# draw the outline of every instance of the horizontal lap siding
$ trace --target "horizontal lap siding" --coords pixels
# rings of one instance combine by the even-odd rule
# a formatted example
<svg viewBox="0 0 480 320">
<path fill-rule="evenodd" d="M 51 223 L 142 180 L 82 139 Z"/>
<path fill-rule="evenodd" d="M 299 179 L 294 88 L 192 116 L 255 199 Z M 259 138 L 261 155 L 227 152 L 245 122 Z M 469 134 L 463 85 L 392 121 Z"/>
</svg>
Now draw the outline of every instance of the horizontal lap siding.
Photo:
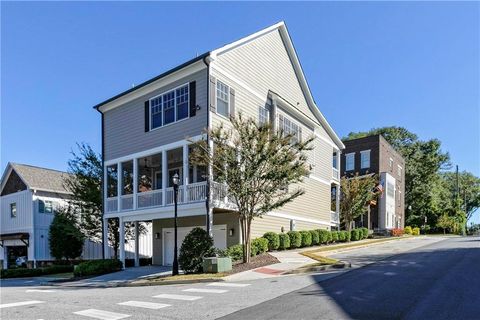
<svg viewBox="0 0 480 320">
<path fill-rule="evenodd" d="M 290 220 L 285 218 L 276 217 L 272 216 L 265 215 L 261 218 L 256 218 L 252 221 L 251 230 L 251 239 L 257 238 L 263 236 L 267 232 L 273 232 L 280 233 L 283 226 L 285 232 L 289 231 L 290 227 Z"/>
<path fill-rule="evenodd" d="M 330 181 L 332 177 L 332 165 L 333 149 L 331 145 L 324 141 L 316 137 L 313 144 L 314 145 L 315 161 L 315 166 L 313 172 L 314 176 L 325 180 Z"/>
<path fill-rule="evenodd" d="M 104 135 L 105 159 L 106 161 L 134 153 L 143 151 L 184 139 L 202 134 L 207 125 L 208 106 L 207 105 L 207 69 L 204 69 L 144 96 L 134 100 L 124 105 L 108 111 L 104 115 Z M 145 132 L 145 125 L 144 102 L 150 98 L 183 84 L 186 84 L 192 81 L 196 81 L 196 104 L 202 108 L 196 112 L 196 116 L 190 118 L 149 132 Z"/>
<path fill-rule="evenodd" d="M 293 67 L 278 30 L 273 31 L 256 39 L 253 41 L 229 51 L 220 54 L 215 62 L 218 66 L 246 83 L 261 95 L 267 94 L 269 90 L 276 92 L 293 105 L 298 106 L 299 109 L 313 119 L 315 117 L 307 105 L 306 100 Z"/>
</svg>

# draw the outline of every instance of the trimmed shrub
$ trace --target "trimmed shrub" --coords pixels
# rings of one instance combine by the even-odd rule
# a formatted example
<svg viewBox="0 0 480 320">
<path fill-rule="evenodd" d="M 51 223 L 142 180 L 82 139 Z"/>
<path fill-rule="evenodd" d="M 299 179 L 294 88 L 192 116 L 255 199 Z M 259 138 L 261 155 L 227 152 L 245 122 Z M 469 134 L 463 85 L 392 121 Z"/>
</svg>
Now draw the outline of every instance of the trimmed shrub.
<svg viewBox="0 0 480 320">
<path fill-rule="evenodd" d="M 312 241 L 312 245 L 316 245 L 320 244 L 319 239 L 319 234 L 317 230 L 310 230 L 309 232 L 311 233 Z"/>
<path fill-rule="evenodd" d="M 213 238 L 208 234 L 206 230 L 196 227 L 189 232 L 184 239 L 180 249 L 178 260 L 180 266 L 183 271 L 188 274 L 191 273 L 199 273 L 203 271 L 203 258 L 210 255 L 214 253 Z"/>
<path fill-rule="evenodd" d="M 225 255 L 231 258 L 233 262 L 234 261 L 238 261 L 243 259 L 243 246 L 242 244 L 238 244 L 230 247 L 225 250 Z"/>
<path fill-rule="evenodd" d="M 301 247 L 302 242 L 302 238 L 301 234 L 297 231 L 290 231 L 287 233 L 290 238 L 290 248 L 297 248 Z"/>
<path fill-rule="evenodd" d="M 76 266 L 74 270 L 74 275 L 77 277 L 81 277 L 93 275 L 100 275 L 114 272 L 122 270 L 122 262 L 117 259 L 105 259 L 103 260 L 92 260 L 85 262 L 83 262 Z"/>
<path fill-rule="evenodd" d="M 351 241 L 351 232 L 346 231 L 342 231 L 345 233 L 345 241 L 347 242 Z"/>
<path fill-rule="evenodd" d="M 303 247 L 307 247 L 312 245 L 312 236 L 310 232 L 308 231 L 300 231 L 301 237 L 301 246 Z"/>
<path fill-rule="evenodd" d="M 360 230 L 358 229 L 354 229 L 352 230 L 351 231 L 351 239 L 352 241 L 356 241 L 361 240 L 360 235 Z"/>
<path fill-rule="evenodd" d="M 338 241 L 341 242 L 345 242 L 345 235 L 344 231 L 338 231 Z"/>
<path fill-rule="evenodd" d="M 327 231 L 327 243 L 332 243 L 333 241 L 333 236 L 331 231 Z"/>
<path fill-rule="evenodd" d="M 404 233 L 408 235 L 411 235 L 412 233 L 412 227 L 410 226 L 406 226 L 404 230 Z"/>
<path fill-rule="evenodd" d="M 280 242 L 279 238 L 279 234 L 272 232 L 268 232 L 264 234 L 263 237 L 264 238 L 268 240 L 268 250 L 271 251 L 276 250 L 279 248 Z"/>
<path fill-rule="evenodd" d="M 392 236 L 397 237 L 399 237 L 403 235 L 404 234 L 404 230 L 399 228 L 395 228 L 391 230 Z"/>
<path fill-rule="evenodd" d="M 280 233 L 279 236 L 279 250 L 285 250 L 290 248 L 290 239 L 289 235 L 284 233 Z"/>
<path fill-rule="evenodd" d="M 256 256 L 256 255 L 264 253 L 268 251 L 268 244 L 269 244 L 268 240 L 262 237 L 258 238 L 257 238 L 251 241 L 251 256 Z"/>
<path fill-rule="evenodd" d="M 420 235 L 420 228 L 416 227 L 412 229 L 412 235 Z"/>
<path fill-rule="evenodd" d="M 32 269 L 22 268 L 8 269 L 4 269 L 0 270 L 0 278 L 8 278 L 29 277 L 33 277 L 45 275 L 56 274 L 61 273 L 72 272 L 74 267 L 71 265 L 53 265 L 51 266 L 42 268 Z"/>
<path fill-rule="evenodd" d="M 337 231 L 333 231 L 331 232 L 332 238 L 332 242 L 338 242 L 339 240 L 339 232 Z"/>
<path fill-rule="evenodd" d="M 327 230 L 322 229 L 318 229 L 319 236 L 319 240 L 320 244 L 327 244 L 328 242 L 328 237 L 329 231 Z"/>
<path fill-rule="evenodd" d="M 362 235 L 362 239 L 367 239 L 368 237 L 369 232 L 368 228 L 363 227 L 361 228 L 360 229 Z"/>
</svg>

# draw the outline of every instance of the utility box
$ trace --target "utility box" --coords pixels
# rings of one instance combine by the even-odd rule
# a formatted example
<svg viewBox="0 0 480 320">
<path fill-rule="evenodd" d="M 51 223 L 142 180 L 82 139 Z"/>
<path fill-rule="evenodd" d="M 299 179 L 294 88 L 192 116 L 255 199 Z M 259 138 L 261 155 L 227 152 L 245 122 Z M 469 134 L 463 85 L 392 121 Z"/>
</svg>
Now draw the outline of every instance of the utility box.
<svg viewBox="0 0 480 320">
<path fill-rule="evenodd" d="M 211 257 L 207 258 L 204 258 L 203 263 L 203 271 L 206 273 L 216 273 L 227 272 L 231 270 L 232 270 L 232 262 L 231 258 L 227 257 Z"/>
</svg>

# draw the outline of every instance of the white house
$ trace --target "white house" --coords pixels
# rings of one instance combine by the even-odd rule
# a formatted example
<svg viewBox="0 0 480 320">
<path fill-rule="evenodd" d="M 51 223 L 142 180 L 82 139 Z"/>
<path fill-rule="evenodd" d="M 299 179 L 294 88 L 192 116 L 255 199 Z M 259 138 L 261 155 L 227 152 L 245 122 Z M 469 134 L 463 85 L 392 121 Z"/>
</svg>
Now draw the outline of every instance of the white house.
<svg viewBox="0 0 480 320">
<path fill-rule="evenodd" d="M 55 211 L 61 206 L 65 206 L 72 195 L 64 188 L 64 180 L 69 174 L 64 172 L 22 164 L 8 163 L 1 180 L 0 189 L 0 214 L 1 218 L 0 233 L 0 258 L 2 267 L 7 268 L 14 263 L 17 257 L 23 256 L 27 257 L 29 267 L 36 267 L 53 260 L 50 254 L 49 245 L 49 227 L 54 217 Z M 102 258 L 102 243 L 86 240 L 81 259 L 97 259 Z M 145 257 L 150 257 L 152 253 L 151 225 L 147 227 L 148 232 L 140 237 L 140 256 Z M 128 258 L 133 257 L 133 243 L 126 244 Z"/>
</svg>

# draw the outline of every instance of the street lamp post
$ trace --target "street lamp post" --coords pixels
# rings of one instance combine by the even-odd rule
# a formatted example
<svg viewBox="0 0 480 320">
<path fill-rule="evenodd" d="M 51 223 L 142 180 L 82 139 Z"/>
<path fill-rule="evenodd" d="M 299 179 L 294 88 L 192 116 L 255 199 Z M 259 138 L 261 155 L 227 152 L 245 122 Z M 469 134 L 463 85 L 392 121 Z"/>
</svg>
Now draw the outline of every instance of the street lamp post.
<svg viewBox="0 0 480 320">
<path fill-rule="evenodd" d="M 174 256 L 172 270 L 172 275 L 178 275 L 179 273 L 179 269 L 177 255 L 177 207 L 178 195 L 179 175 L 175 173 L 172 180 L 173 180 L 174 196 Z"/>
</svg>

